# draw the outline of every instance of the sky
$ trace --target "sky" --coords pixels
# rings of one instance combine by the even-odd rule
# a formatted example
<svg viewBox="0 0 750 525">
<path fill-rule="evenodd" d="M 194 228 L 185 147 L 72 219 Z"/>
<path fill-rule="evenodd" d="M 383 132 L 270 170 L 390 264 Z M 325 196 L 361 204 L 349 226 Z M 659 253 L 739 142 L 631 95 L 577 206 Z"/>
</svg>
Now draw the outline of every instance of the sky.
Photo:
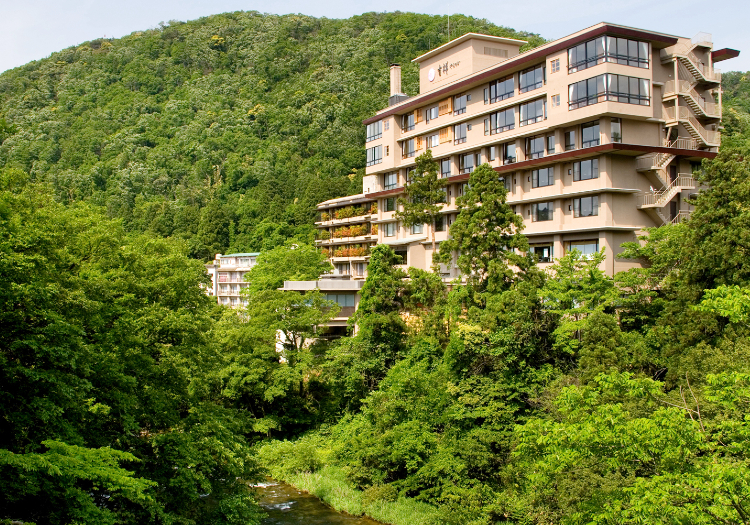
<svg viewBox="0 0 750 525">
<path fill-rule="evenodd" d="M 689 37 L 701 32 L 712 33 L 715 50 L 726 47 L 741 50 L 740 56 L 717 65 L 722 71 L 750 71 L 750 31 L 747 27 L 750 4 L 749 0 L 723 0 L 716 2 L 689 0 L 525 0 L 505 2 L 470 2 L 450 0 L 420 0 L 411 4 L 396 0 L 289 0 L 273 2 L 253 0 L 126 0 L 0 0 L 0 72 L 48 56 L 53 52 L 100 37 L 120 37 L 136 31 L 157 27 L 159 23 L 174 20 L 185 21 L 223 12 L 249 10 L 279 14 L 298 13 L 319 17 L 342 18 L 373 11 L 410 11 L 441 15 L 459 13 L 487 19 L 495 24 L 539 34 L 546 39 L 556 39 L 603 21 Z"/>
</svg>

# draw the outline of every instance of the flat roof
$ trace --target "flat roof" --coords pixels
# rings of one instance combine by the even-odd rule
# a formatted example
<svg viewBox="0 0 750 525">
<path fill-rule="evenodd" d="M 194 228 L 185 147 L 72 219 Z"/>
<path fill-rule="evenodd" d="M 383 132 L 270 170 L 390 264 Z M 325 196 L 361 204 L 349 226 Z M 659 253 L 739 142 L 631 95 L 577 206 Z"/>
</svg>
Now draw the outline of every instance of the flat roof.
<svg viewBox="0 0 750 525">
<path fill-rule="evenodd" d="M 420 62 L 441 53 L 446 50 L 459 44 L 471 39 L 476 39 L 499 43 L 521 46 L 529 42 L 522 40 L 475 33 L 467 33 L 462 36 L 448 42 L 412 60 L 412 62 Z"/>
<path fill-rule="evenodd" d="M 652 43 L 657 48 L 669 47 L 677 43 L 679 37 L 662 33 L 634 28 L 605 22 L 601 22 L 572 34 L 531 49 L 493 66 L 458 79 L 450 84 L 440 88 L 417 95 L 406 100 L 399 104 L 385 108 L 362 122 L 366 125 L 391 115 L 404 113 L 408 109 L 425 104 L 433 99 L 437 99 L 453 92 L 461 91 L 471 85 L 480 83 L 512 70 L 518 70 L 542 59 L 548 55 L 565 49 L 569 47 L 602 35 L 612 35 L 646 40 Z"/>
<path fill-rule="evenodd" d="M 220 256 L 221 258 L 226 257 L 248 256 L 257 256 L 261 253 L 259 252 L 254 252 L 250 253 L 239 253 L 227 254 L 223 254 Z"/>
</svg>

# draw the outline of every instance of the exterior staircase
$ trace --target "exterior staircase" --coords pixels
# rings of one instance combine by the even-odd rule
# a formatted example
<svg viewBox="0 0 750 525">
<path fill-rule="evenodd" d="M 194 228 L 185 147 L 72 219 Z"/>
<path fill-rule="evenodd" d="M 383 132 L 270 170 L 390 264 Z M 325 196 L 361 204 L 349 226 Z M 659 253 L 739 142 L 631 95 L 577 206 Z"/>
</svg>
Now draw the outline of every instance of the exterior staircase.
<svg viewBox="0 0 750 525">
<path fill-rule="evenodd" d="M 639 208 L 643 209 L 648 208 L 662 208 L 668 204 L 677 194 L 686 189 L 695 189 L 696 186 L 694 178 L 688 174 L 678 174 L 674 181 L 662 190 L 649 193 L 642 194 L 642 201 Z"/>
<path fill-rule="evenodd" d="M 693 83 L 683 80 L 673 81 L 673 80 L 665 82 L 664 95 L 667 96 L 674 94 L 682 96 L 688 105 L 694 112 L 707 118 L 720 118 L 721 114 L 721 110 L 718 104 L 708 101 L 695 90 L 697 83 Z"/>
<path fill-rule="evenodd" d="M 660 51 L 660 55 L 662 62 L 668 62 L 676 59 L 689 70 L 696 79 L 707 83 L 721 83 L 721 72 L 715 69 L 711 69 L 700 61 L 693 51 L 699 44 L 694 44 L 690 46 L 679 43 Z"/>
<path fill-rule="evenodd" d="M 720 134 L 718 131 L 708 130 L 703 126 L 691 112 L 689 107 L 682 106 L 676 107 L 664 107 L 663 112 L 663 117 L 668 126 L 670 122 L 680 122 L 695 140 L 706 147 L 718 147 L 720 144 Z"/>
</svg>

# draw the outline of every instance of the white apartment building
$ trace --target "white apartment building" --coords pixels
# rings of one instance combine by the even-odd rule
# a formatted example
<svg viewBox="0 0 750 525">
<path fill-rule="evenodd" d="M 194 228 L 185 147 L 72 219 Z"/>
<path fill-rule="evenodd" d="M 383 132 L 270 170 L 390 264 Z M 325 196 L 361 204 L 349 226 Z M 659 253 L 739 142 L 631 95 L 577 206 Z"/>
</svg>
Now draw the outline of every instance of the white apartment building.
<svg viewBox="0 0 750 525">
<path fill-rule="evenodd" d="M 206 264 L 207 272 L 211 278 L 211 286 L 207 291 L 208 295 L 216 297 L 218 304 L 233 307 L 247 306 L 247 298 L 241 296 L 241 291 L 250 284 L 245 281 L 245 276 L 252 268 L 256 264 L 256 260 L 259 253 L 236 253 L 224 255 L 217 253 L 213 263 Z"/>
</svg>

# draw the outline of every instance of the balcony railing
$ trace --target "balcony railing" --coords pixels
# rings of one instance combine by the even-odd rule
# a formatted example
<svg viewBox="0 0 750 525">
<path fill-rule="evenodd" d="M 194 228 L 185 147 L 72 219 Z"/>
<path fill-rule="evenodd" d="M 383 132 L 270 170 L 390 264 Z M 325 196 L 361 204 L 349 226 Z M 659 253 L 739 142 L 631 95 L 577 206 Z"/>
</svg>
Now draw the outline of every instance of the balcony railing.
<svg viewBox="0 0 750 525">
<path fill-rule="evenodd" d="M 680 106 L 677 114 L 679 118 L 675 118 L 675 107 L 663 107 L 663 118 L 668 121 L 679 120 L 690 124 L 688 128 L 692 127 L 695 133 L 690 133 L 694 136 L 699 135 L 706 144 L 718 144 L 720 141 L 720 134 L 718 131 L 706 130 L 703 126 L 691 112 L 688 107 Z"/>
<path fill-rule="evenodd" d="M 691 189 L 695 188 L 695 181 L 691 174 L 679 174 L 664 190 L 646 193 L 642 197 L 642 207 L 663 207 L 674 198 L 675 195 L 684 189 Z"/>
<path fill-rule="evenodd" d="M 689 46 L 685 44 L 677 44 L 662 50 L 660 52 L 662 59 L 668 59 L 676 56 L 686 59 L 692 66 L 696 70 L 707 80 L 715 82 L 721 82 L 721 72 L 717 69 L 712 69 L 702 62 L 695 54 L 692 50 L 694 46 Z"/>
<path fill-rule="evenodd" d="M 672 80 L 665 82 L 664 94 L 678 94 L 692 98 L 692 102 L 701 108 L 701 109 L 705 115 L 719 117 L 720 115 L 720 109 L 718 104 L 708 101 L 694 89 L 694 85 L 689 82 L 684 80 L 677 81 Z"/>
</svg>

